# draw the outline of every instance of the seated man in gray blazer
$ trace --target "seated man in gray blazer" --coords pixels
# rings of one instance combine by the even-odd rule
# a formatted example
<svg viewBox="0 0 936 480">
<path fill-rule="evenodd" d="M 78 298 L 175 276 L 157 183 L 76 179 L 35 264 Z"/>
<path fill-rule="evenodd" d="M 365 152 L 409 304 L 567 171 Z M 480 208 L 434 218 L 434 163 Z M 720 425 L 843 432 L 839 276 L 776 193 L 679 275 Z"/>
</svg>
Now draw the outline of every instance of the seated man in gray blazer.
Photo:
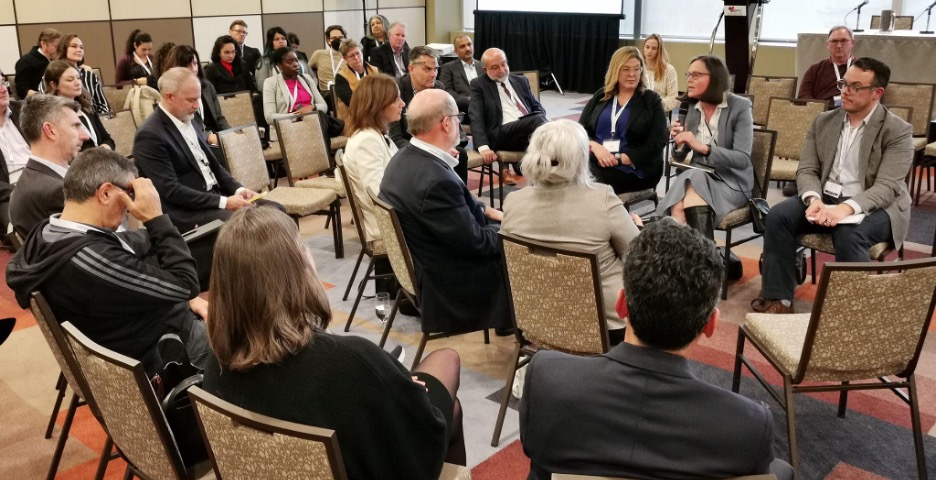
<svg viewBox="0 0 936 480">
<path fill-rule="evenodd" d="M 79 154 L 82 144 L 90 138 L 78 116 L 79 103 L 58 96 L 33 94 L 25 101 L 20 114 L 20 128 L 30 147 L 31 155 L 22 172 L 10 200 L 9 213 L 15 232 L 25 240 L 34 226 L 47 219 L 53 214 L 61 212 L 64 206 L 63 180 L 70 161 Z"/>
<path fill-rule="evenodd" d="M 470 82 L 484 73 L 481 62 L 473 58 L 473 44 L 471 38 L 466 35 L 459 35 L 454 40 L 455 51 L 459 57 L 459 61 L 451 61 L 443 65 L 440 70 L 440 79 L 445 89 L 455 100 L 460 112 L 464 114 L 468 112 L 471 97 Z M 467 118 L 465 123 L 471 123 Z"/>
<path fill-rule="evenodd" d="M 625 264 L 625 283 L 617 298 L 616 309 L 621 318 L 630 318 L 624 341 L 604 356 L 582 357 L 542 349 L 529 362 L 520 409 L 520 437 L 526 455 L 531 459 L 530 480 L 548 480 L 552 473 L 653 479 L 722 478 L 775 472 L 780 480 L 793 478 L 791 466 L 773 458 L 773 418 L 767 406 L 695 378 L 687 354 L 700 337 L 713 335 L 720 313 L 716 307 L 724 273 L 723 260 L 714 244 L 689 227 L 668 219 L 651 224 L 631 242 Z"/>
<path fill-rule="evenodd" d="M 752 301 L 752 310 L 764 313 L 793 313 L 792 301 L 796 284 L 795 275 L 796 236 L 805 233 L 826 233 L 832 235 L 838 262 L 866 262 L 870 260 L 870 246 L 888 241 L 896 248 L 900 247 L 908 232 L 911 200 L 905 181 L 913 160 L 912 126 L 878 104 L 889 82 L 890 70 L 884 63 L 865 56 L 855 61 L 838 84 L 842 94 L 842 108 L 820 114 L 808 132 L 797 172 L 798 195 L 772 207 L 765 231 L 761 298 Z"/>
</svg>

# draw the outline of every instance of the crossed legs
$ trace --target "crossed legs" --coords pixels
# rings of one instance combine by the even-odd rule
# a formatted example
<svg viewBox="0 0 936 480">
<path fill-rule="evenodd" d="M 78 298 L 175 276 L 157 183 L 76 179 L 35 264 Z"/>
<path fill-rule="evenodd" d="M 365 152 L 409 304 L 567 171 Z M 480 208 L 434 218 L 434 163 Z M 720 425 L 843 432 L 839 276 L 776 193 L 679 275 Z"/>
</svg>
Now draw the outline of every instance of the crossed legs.
<svg viewBox="0 0 936 480">
<path fill-rule="evenodd" d="M 460 357 L 454 349 L 444 348 L 432 352 L 424 357 L 420 363 L 413 371 L 427 374 L 438 380 L 445 388 L 453 402 L 452 423 L 449 427 L 450 434 L 446 462 L 463 466 L 467 464 L 467 460 L 462 423 L 462 411 L 460 403 L 457 397 L 457 393 L 460 383 Z"/>
<path fill-rule="evenodd" d="M 686 222 L 685 208 L 700 206 L 707 206 L 707 202 L 696 192 L 689 181 L 686 181 L 685 194 L 684 198 L 671 207 L 671 215 L 677 222 L 685 224 Z"/>
</svg>

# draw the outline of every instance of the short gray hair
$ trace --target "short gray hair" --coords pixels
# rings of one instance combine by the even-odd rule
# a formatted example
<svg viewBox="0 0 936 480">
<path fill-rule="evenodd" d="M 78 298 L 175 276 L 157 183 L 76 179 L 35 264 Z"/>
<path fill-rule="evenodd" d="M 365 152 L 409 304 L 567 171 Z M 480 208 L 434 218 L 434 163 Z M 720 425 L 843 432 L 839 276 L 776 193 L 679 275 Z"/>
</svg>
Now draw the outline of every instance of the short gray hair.
<svg viewBox="0 0 936 480">
<path fill-rule="evenodd" d="M 132 161 L 113 151 L 105 148 L 97 147 L 83 151 L 72 161 L 64 179 L 64 200 L 81 203 L 95 196 L 98 189 L 101 185 L 108 182 L 121 187 L 127 187 L 128 176 L 136 177 L 138 173 L 137 169 Z"/>
<path fill-rule="evenodd" d="M 852 30 L 848 27 L 843 25 L 838 25 L 831 28 L 828 33 L 828 36 L 831 36 L 835 31 L 840 30 L 845 30 L 849 36 L 850 39 L 854 40 L 854 34 Z"/>
<path fill-rule="evenodd" d="M 80 105 L 76 102 L 63 97 L 46 94 L 34 94 L 26 98 L 20 114 L 20 129 L 29 145 L 37 142 L 42 136 L 42 128 L 45 123 L 54 122 L 60 119 L 64 109 L 70 109 L 77 113 L 80 109 Z"/>
<path fill-rule="evenodd" d="M 579 123 L 566 119 L 558 119 L 544 124 L 537 128 L 531 136 L 528 148 L 521 162 L 521 169 L 531 185 L 542 184 L 556 184 L 570 182 L 589 187 L 594 181 L 589 168 L 589 141 L 586 131 Z"/>
<path fill-rule="evenodd" d="M 158 88 L 161 94 L 164 95 L 168 93 L 177 93 L 183 82 L 191 78 L 196 78 L 196 75 L 186 67 L 180 67 L 171 68 L 163 73 L 158 80 Z"/>
<path fill-rule="evenodd" d="M 438 64 L 438 57 L 436 51 L 431 48 L 427 46 L 416 46 L 411 49 L 409 53 L 409 60 L 410 64 L 414 64 L 418 61 L 420 57 L 425 56 L 431 57 L 435 59 Z"/>
<path fill-rule="evenodd" d="M 352 38 L 346 38 L 340 42 L 339 51 L 342 56 L 347 56 L 350 50 L 354 48 L 361 48 L 358 42 Z"/>
<path fill-rule="evenodd" d="M 427 132 L 432 129 L 434 125 L 451 112 L 458 113 L 457 105 L 451 95 L 440 89 L 427 89 L 419 92 L 414 97 L 406 111 L 407 131 L 414 136 Z"/>
<path fill-rule="evenodd" d="M 406 30 L 408 29 L 407 25 L 403 22 L 399 21 L 394 21 L 389 27 L 386 32 L 387 35 L 389 35 L 390 31 L 394 28 L 399 26 Z"/>
</svg>

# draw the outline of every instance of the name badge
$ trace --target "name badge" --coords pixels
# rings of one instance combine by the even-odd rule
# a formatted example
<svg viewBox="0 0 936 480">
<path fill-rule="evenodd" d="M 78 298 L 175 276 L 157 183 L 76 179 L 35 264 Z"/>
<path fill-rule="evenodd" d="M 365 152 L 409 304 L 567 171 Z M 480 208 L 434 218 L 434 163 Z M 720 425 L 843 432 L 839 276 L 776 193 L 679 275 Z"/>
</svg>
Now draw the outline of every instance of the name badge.
<svg viewBox="0 0 936 480">
<path fill-rule="evenodd" d="M 842 192 L 843 186 L 833 181 L 829 180 L 825 184 L 823 193 L 828 196 L 836 199 L 840 197 Z"/>
<path fill-rule="evenodd" d="M 833 97 L 833 103 L 835 107 L 841 107 L 842 103 L 842 99 L 841 95 L 837 95 Z"/>
<path fill-rule="evenodd" d="M 611 153 L 619 153 L 620 145 L 620 140 L 607 140 L 602 143 L 603 147 Z"/>
</svg>

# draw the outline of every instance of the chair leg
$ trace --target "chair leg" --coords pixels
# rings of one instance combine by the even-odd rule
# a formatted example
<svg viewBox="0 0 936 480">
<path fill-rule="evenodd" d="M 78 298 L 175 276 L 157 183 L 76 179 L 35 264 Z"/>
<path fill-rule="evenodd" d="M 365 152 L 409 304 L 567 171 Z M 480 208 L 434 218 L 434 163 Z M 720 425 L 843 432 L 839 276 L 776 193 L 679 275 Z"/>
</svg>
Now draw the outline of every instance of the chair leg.
<svg viewBox="0 0 936 480">
<path fill-rule="evenodd" d="M 493 166 L 489 166 L 487 170 L 489 190 L 489 198 L 491 203 L 491 207 L 494 208 L 494 178 Z M 502 209 L 502 204 L 501 207 Z"/>
<path fill-rule="evenodd" d="M 349 331 L 352 322 L 360 301 L 362 298 L 367 282 L 374 267 L 374 260 L 372 256 L 367 269 L 367 270 L 359 285 L 357 296 L 344 329 L 345 333 Z"/>
<path fill-rule="evenodd" d="M 841 390 L 840 395 L 837 414 L 839 418 L 844 418 L 846 414 L 847 404 L 848 390 Z M 849 381 L 843 381 L 841 385 L 846 386 L 849 384 Z"/>
<path fill-rule="evenodd" d="M 347 301 L 349 293 L 356 277 L 359 268 L 365 254 L 366 253 L 362 250 L 359 254 L 357 259 L 353 270 L 352 275 L 349 280 L 345 291 L 343 297 L 343 301 Z"/>
<path fill-rule="evenodd" d="M 411 365 L 411 370 L 415 369 L 418 365 L 421 360 L 424 350 L 429 338 L 429 333 L 423 331 L 421 338 L 417 351 L 414 357 L 412 367 Z"/>
<path fill-rule="evenodd" d="M 341 220 L 341 204 L 340 198 L 335 200 L 335 216 L 334 220 L 335 230 L 337 234 L 338 244 L 337 250 L 341 252 L 337 258 L 344 258 L 343 232 Z"/>
<path fill-rule="evenodd" d="M 124 475 L 123 480 L 132 480 L 134 476 L 134 475 L 129 464 L 128 464 L 125 471 Z"/>
<path fill-rule="evenodd" d="M 58 468 L 75 414 L 80 402 L 80 399 L 77 394 L 73 393 L 66 417 L 65 419 L 47 475 L 47 480 L 54 480 Z"/>
<path fill-rule="evenodd" d="M 731 251 L 730 253 L 731 243 L 731 228 L 726 229 L 726 239 L 723 262 L 724 262 L 725 270 L 727 273 L 728 265 L 730 259 Z M 727 300 L 728 296 L 728 276 L 723 274 L 723 283 L 721 295 L 722 300 Z"/>
<path fill-rule="evenodd" d="M 492 447 L 497 447 L 499 442 L 504 420 L 510 397 L 515 374 L 519 360 L 521 351 L 521 346 L 519 342 L 515 344 L 514 353 L 508 368 L 507 377 L 497 419 L 496 421 L 491 443 Z"/>
<path fill-rule="evenodd" d="M 504 189 L 503 176 L 498 174 L 499 195 L 499 199 L 501 207 L 503 207 L 504 197 Z M 498 160 L 498 167 L 499 171 L 503 171 L 505 167 L 509 168 L 509 164 L 504 164 Z M 493 166 L 493 162 L 491 165 Z"/>
<path fill-rule="evenodd" d="M 911 374 L 908 379 L 909 383 L 908 391 L 909 395 L 914 442 L 919 478 L 921 480 L 928 479 L 921 422 L 915 378 L 915 374 Z"/>
<path fill-rule="evenodd" d="M 792 384 L 792 378 L 788 375 L 784 375 L 784 391 L 786 407 L 787 424 L 789 443 L 789 450 L 791 462 L 794 472 L 798 477 L 799 467 L 799 462 L 795 426 L 795 409 Z"/>
<path fill-rule="evenodd" d="M 48 439 L 51 438 L 57 416 L 60 410 L 62 402 L 64 398 L 67 386 L 64 375 L 60 372 L 55 388 L 59 391 L 52 411 L 44 438 Z"/>
<path fill-rule="evenodd" d="M 486 344 L 490 344 L 489 331 L 489 329 L 484 329 L 483 333 L 484 339 L 484 343 Z"/>
<path fill-rule="evenodd" d="M 732 392 L 738 393 L 740 388 L 741 371 L 742 365 L 742 359 L 744 348 L 745 336 L 739 326 L 735 363 L 732 384 Z"/>
<path fill-rule="evenodd" d="M 817 252 L 815 249 L 811 249 L 811 255 L 810 259 L 811 263 L 811 280 L 813 285 L 817 284 L 816 283 L 817 275 L 817 262 L 816 260 Z"/>
<path fill-rule="evenodd" d="M 113 446 L 113 442 L 110 436 L 108 434 L 102 451 L 98 466 L 94 479 L 97 480 L 103 480 L 108 465 L 111 459 L 111 454 Z"/>
<path fill-rule="evenodd" d="M 400 302 L 402 301 L 403 293 L 402 288 L 399 288 L 397 294 L 394 304 L 385 326 L 384 331 L 378 344 L 379 348 L 383 348 L 386 342 L 389 332 L 391 328 L 399 307 Z"/>
<path fill-rule="evenodd" d="M 484 184 L 485 176 L 485 170 L 482 165 L 480 172 L 480 177 L 478 191 L 477 197 L 481 198 Z"/>
</svg>

